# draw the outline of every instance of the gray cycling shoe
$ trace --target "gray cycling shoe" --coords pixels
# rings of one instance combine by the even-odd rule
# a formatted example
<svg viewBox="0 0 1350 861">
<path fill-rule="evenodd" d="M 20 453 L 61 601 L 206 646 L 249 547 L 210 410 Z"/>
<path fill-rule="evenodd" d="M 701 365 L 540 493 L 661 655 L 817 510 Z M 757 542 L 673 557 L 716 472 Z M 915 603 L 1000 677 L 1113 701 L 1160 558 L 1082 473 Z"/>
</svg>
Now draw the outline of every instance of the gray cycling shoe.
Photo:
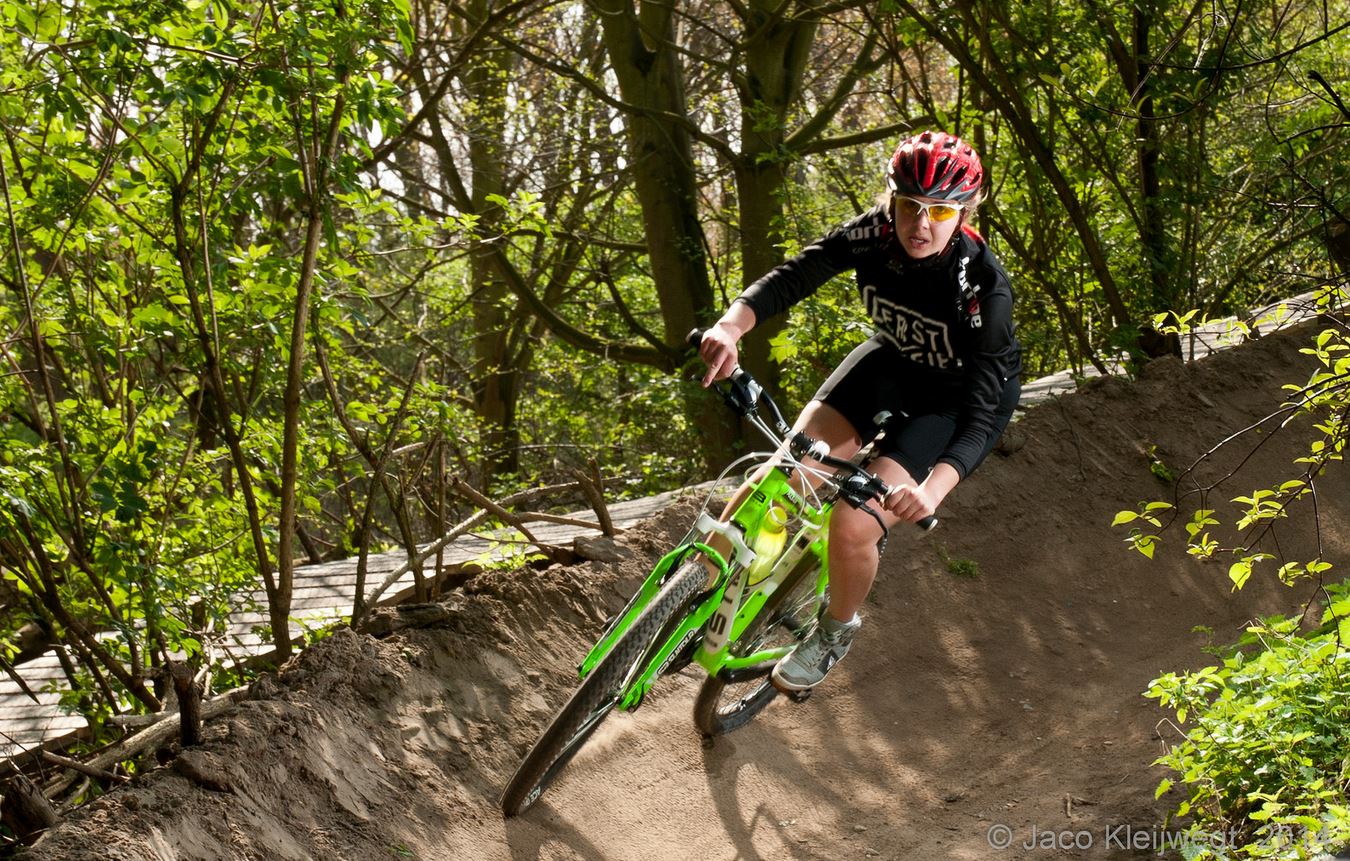
<svg viewBox="0 0 1350 861">
<path fill-rule="evenodd" d="M 775 687 L 785 692 L 798 692 L 809 691 L 822 681 L 834 665 L 845 656 L 856 633 L 861 626 L 861 619 L 855 614 L 850 622 L 838 622 L 824 612 L 815 630 L 777 663 L 772 673 L 772 681 Z"/>
</svg>

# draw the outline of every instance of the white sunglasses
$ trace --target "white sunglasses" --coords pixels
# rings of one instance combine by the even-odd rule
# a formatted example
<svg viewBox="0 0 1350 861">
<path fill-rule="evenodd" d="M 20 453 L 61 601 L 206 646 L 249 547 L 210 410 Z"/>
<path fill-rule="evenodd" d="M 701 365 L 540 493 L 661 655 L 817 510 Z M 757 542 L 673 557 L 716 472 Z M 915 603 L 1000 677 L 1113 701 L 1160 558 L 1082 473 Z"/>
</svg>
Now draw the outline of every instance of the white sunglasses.
<svg viewBox="0 0 1350 861">
<path fill-rule="evenodd" d="M 932 203 L 921 201 L 911 197 L 893 194 L 892 198 L 896 211 L 912 218 L 919 218 L 926 212 L 930 220 L 934 222 L 944 222 L 957 216 L 964 208 L 963 204 L 944 202 Z"/>
</svg>

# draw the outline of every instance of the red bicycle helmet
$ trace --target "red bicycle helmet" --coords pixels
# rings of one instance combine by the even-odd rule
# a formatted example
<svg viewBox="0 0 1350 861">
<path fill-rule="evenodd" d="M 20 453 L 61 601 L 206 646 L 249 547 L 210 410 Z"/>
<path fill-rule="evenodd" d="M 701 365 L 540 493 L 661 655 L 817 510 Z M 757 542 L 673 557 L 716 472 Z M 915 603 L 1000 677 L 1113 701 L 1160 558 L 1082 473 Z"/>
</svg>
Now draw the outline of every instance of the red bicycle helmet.
<svg viewBox="0 0 1350 861">
<path fill-rule="evenodd" d="M 964 203 L 977 195 L 981 187 L 984 173 L 979 156 L 970 145 L 957 137 L 943 132 L 926 131 L 902 141 L 890 160 L 887 175 L 888 183 L 892 192 Z"/>
</svg>

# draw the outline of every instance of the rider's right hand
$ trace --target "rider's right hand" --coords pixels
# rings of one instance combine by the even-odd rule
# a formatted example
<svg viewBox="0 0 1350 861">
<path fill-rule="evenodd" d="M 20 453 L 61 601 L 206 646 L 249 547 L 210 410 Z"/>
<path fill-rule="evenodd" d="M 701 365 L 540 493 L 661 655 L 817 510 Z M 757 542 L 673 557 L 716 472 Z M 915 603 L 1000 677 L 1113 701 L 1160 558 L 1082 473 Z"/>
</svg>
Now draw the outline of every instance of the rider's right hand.
<svg viewBox="0 0 1350 861">
<path fill-rule="evenodd" d="M 738 352 L 737 343 L 743 333 L 734 326 L 724 322 L 719 322 L 703 332 L 698 355 L 710 367 L 701 384 L 706 388 L 715 382 L 729 377 L 738 364 Z"/>
</svg>

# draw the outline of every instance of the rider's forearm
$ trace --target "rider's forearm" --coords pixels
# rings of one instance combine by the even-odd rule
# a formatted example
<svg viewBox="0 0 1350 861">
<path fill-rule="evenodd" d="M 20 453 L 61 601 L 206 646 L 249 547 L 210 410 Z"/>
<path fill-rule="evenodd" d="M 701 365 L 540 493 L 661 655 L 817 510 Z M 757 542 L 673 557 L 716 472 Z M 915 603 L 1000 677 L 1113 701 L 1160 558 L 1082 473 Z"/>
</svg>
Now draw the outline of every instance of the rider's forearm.
<svg viewBox="0 0 1350 861">
<path fill-rule="evenodd" d="M 951 464 L 944 462 L 939 462 L 928 476 L 922 483 L 925 488 L 931 492 L 935 501 L 940 503 L 960 481 L 960 474 Z"/>
<path fill-rule="evenodd" d="M 748 304 L 740 301 L 732 303 L 716 324 L 734 330 L 738 339 L 750 331 L 757 324 L 756 315 Z"/>
</svg>

